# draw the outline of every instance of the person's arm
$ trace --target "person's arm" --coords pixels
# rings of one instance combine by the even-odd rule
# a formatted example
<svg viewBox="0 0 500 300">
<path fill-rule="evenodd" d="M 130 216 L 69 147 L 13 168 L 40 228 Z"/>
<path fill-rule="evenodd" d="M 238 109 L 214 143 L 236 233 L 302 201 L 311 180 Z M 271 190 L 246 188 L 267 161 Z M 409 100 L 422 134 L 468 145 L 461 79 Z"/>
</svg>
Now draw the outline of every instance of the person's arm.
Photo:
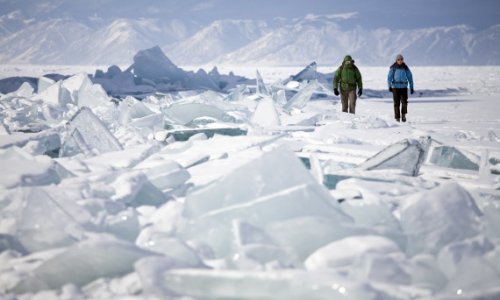
<svg viewBox="0 0 500 300">
<path fill-rule="evenodd" d="M 406 71 L 407 78 L 409 82 L 410 86 L 411 91 L 412 90 L 414 89 L 414 85 L 413 80 L 412 73 L 409 68 Z"/>
<path fill-rule="evenodd" d="M 392 83 L 394 80 L 393 76 L 394 74 L 393 69 L 392 71 L 392 67 L 391 69 L 390 67 L 387 79 L 387 80 L 389 91 L 392 87 L 393 89 Z"/>
<path fill-rule="evenodd" d="M 362 76 L 359 70 L 360 69 L 356 69 L 356 74 L 358 89 L 361 90 L 363 89 Z"/>
<path fill-rule="evenodd" d="M 338 89 L 340 78 L 340 74 L 339 74 L 340 69 L 337 69 L 334 74 L 333 81 L 333 87 L 334 89 Z"/>
</svg>

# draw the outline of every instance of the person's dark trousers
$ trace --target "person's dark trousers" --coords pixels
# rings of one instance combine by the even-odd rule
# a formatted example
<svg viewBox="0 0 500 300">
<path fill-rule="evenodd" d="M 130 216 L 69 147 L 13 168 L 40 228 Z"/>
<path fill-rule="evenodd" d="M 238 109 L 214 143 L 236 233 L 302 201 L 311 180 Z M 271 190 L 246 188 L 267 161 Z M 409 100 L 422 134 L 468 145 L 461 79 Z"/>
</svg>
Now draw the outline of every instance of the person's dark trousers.
<svg viewBox="0 0 500 300">
<path fill-rule="evenodd" d="M 406 88 L 394 88 L 393 91 L 393 97 L 394 107 L 395 119 L 399 120 L 402 116 L 403 117 L 403 121 L 405 121 L 405 115 L 407 114 L 408 94 L 408 89 Z"/>
</svg>

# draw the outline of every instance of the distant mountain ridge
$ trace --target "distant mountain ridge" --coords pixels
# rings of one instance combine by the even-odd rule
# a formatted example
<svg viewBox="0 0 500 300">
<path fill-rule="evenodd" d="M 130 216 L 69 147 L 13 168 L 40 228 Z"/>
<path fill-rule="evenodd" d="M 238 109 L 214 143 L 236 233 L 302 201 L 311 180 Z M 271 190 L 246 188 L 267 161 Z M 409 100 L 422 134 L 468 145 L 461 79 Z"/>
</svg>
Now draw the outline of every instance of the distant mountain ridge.
<svg viewBox="0 0 500 300">
<path fill-rule="evenodd" d="M 360 27 L 344 30 L 339 20 L 318 16 L 270 23 L 256 20 L 218 20 L 205 27 L 190 21 L 153 19 L 120 19 L 90 23 L 70 18 L 53 19 L 44 21 L 22 21 L 17 14 L 0 16 L 0 64 L 34 64 L 123 65 L 130 64 L 134 54 L 143 49 L 158 45 L 176 65 L 217 65 L 222 64 L 245 65 L 287 66 L 306 65 L 315 60 L 320 65 L 338 64 L 345 54 L 351 54 L 359 64 L 379 66 L 391 63 L 395 54 L 403 53 L 413 65 L 500 65 L 500 24 L 480 31 L 465 25 L 405 30 L 392 30 L 383 28 L 369 29 Z"/>
</svg>

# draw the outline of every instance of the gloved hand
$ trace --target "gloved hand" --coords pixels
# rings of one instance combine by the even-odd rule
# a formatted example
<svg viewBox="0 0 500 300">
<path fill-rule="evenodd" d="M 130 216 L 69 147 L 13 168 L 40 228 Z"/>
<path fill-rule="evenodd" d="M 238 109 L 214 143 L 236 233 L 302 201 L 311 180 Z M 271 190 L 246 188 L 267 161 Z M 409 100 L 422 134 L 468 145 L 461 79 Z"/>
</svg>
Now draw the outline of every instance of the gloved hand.
<svg viewBox="0 0 500 300">
<path fill-rule="evenodd" d="M 334 93 L 337 97 L 339 94 L 339 90 L 336 88 L 334 88 Z"/>
<path fill-rule="evenodd" d="M 414 94 L 414 90 L 413 87 L 410 91 L 410 94 Z"/>
<path fill-rule="evenodd" d="M 393 88 L 391 87 L 389 87 L 389 91 L 392 92 L 393 92 Z"/>
<path fill-rule="evenodd" d="M 362 89 L 359 89 L 358 92 L 358 93 L 359 98 L 362 94 Z"/>
</svg>

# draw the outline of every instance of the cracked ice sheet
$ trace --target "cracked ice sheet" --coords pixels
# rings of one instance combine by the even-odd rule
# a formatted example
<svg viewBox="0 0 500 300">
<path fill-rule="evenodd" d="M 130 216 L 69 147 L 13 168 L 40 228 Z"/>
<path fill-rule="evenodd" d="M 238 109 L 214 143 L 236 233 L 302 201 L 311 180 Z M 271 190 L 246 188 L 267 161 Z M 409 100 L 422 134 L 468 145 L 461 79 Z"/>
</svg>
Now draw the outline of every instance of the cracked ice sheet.
<svg viewBox="0 0 500 300">
<path fill-rule="evenodd" d="M 236 136 L 232 137 L 228 136 L 216 135 L 214 137 L 206 140 L 194 140 L 183 142 L 176 142 L 166 146 L 158 152 L 158 155 L 164 155 L 186 168 L 190 167 L 190 173 L 193 168 L 191 167 L 201 162 L 216 159 L 223 158 L 232 153 L 237 153 L 243 150 L 258 146 L 263 146 L 272 142 L 278 138 L 274 136 Z M 214 175 L 211 171 L 206 173 L 212 173 L 206 175 Z"/>
</svg>

